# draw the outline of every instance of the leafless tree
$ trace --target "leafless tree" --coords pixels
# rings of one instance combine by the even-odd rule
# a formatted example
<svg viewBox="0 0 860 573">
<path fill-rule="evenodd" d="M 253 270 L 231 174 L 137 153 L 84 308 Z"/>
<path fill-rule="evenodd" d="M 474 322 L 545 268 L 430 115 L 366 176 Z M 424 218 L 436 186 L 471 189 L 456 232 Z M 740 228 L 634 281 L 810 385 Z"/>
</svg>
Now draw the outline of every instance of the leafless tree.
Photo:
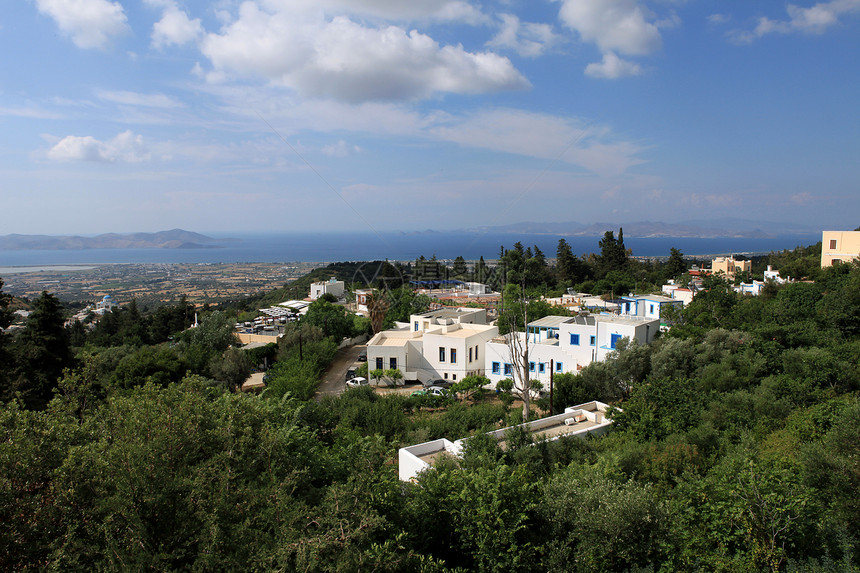
<svg viewBox="0 0 860 573">
<path fill-rule="evenodd" d="M 368 306 L 373 333 L 376 334 L 382 330 L 385 317 L 389 307 L 389 303 L 384 294 L 378 291 L 374 291 L 370 296 L 368 302 Z"/>
<path fill-rule="evenodd" d="M 523 289 L 519 288 L 517 301 L 509 301 L 504 310 L 510 330 L 505 336 L 506 343 L 512 366 L 512 393 L 520 398 L 523 403 L 523 420 L 528 421 L 531 415 L 532 383 L 530 376 L 530 362 L 529 358 L 530 344 L 528 332 L 528 305 Z M 513 288 L 506 293 L 514 293 Z M 523 328 L 523 332 L 518 332 L 519 328 Z"/>
</svg>

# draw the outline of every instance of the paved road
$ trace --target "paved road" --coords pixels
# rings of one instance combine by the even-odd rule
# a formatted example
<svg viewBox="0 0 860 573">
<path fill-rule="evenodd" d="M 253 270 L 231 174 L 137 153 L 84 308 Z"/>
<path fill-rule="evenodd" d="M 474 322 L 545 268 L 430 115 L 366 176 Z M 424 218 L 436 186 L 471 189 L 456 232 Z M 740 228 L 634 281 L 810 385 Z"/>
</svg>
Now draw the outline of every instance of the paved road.
<svg viewBox="0 0 860 573">
<path fill-rule="evenodd" d="M 356 362 L 361 351 L 366 349 L 366 345 L 362 344 L 344 348 L 339 350 L 331 364 L 325 373 L 324 373 L 316 394 L 317 399 L 325 395 L 334 395 L 342 393 L 345 389 L 345 377 L 347 369 Z"/>
</svg>

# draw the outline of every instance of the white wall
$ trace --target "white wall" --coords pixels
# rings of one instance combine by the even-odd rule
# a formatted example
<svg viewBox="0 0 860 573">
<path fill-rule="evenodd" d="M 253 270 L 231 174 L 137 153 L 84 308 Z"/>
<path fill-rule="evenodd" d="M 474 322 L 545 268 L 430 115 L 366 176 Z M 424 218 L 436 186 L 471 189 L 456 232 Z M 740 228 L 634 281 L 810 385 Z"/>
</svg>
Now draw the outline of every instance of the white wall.
<svg viewBox="0 0 860 573">
<path fill-rule="evenodd" d="M 555 370 L 555 374 L 578 371 L 576 357 L 560 345 L 536 343 L 538 344 L 529 343 L 529 361 L 535 363 L 535 369 L 530 374 L 530 379 L 539 380 L 546 391 L 549 387 L 551 367 Z M 511 364 L 513 369 L 514 362 L 511 358 L 509 349 L 506 343 L 500 342 L 489 342 L 486 346 L 486 354 L 484 362 L 485 374 L 490 380 L 494 389 L 502 379 L 513 378 L 511 374 L 506 375 L 504 368 L 505 363 Z M 499 369 L 497 373 L 493 372 L 493 362 L 499 363 Z M 540 372 L 540 364 L 544 364 L 544 373 Z M 556 369 L 561 362 L 561 370 Z"/>
<path fill-rule="evenodd" d="M 434 378 L 440 378 L 454 381 L 458 381 L 470 374 L 484 374 L 486 347 L 487 342 L 498 335 L 498 328 L 479 325 L 475 329 L 458 325 L 436 329 L 425 333 L 423 339 L 423 356 L 429 370 L 435 373 Z M 456 353 L 456 363 L 451 363 L 451 354 L 452 348 Z M 440 347 L 444 349 L 444 361 L 440 360 Z"/>
</svg>

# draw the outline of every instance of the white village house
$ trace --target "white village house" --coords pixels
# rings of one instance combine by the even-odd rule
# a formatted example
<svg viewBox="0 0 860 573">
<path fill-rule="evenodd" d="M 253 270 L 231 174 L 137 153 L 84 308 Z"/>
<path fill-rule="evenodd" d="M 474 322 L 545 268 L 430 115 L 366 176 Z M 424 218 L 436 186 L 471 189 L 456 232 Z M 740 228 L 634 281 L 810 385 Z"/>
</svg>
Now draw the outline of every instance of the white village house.
<svg viewBox="0 0 860 573">
<path fill-rule="evenodd" d="M 444 308 L 411 316 L 409 324 L 399 323 L 397 328 L 380 332 L 367 342 L 368 368 L 372 369 L 398 369 L 403 373 L 405 381 L 415 381 L 428 382 L 435 379 L 444 379 L 456 382 L 469 375 L 484 375 L 484 348 L 487 341 L 499 335 L 497 327 L 486 324 L 486 310 L 466 308 Z"/>
<path fill-rule="evenodd" d="M 548 316 L 529 323 L 526 333 L 511 333 L 503 337 L 497 337 L 486 344 L 484 372 L 494 387 L 501 380 L 512 377 L 514 365 L 506 337 L 513 336 L 528 337 L 529 369 L 534 380 L 539 380 L 545 387 L 549 385 L 550 373 L 576 372 L 592 362 L 604 360 L 622 338 L 635 339 L 642 345 L 653 341 L 660 327 L 660 319 L 634 316 L 583 313 L 573 317 Z"/>
</svg>

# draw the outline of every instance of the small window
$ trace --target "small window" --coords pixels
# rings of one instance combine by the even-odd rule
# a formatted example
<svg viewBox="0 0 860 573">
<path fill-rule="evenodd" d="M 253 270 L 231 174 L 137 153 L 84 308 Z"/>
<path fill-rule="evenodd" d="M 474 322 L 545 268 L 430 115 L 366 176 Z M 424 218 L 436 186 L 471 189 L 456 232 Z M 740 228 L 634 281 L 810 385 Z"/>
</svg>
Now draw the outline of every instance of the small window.
<svg viewBox="0 0 860 573">
<path fill-rule="evenodd" d="M 504 366 L 504 375 L 509 376 L 512 374 L 512 365 L 509 363 L 505 363 Z"/>
<path fill-rule="evenodd" d="M 474 350 L 475 352 L 474 354 L 476 362 L 478 359 L 478 345 L 476 345 Z"/>
<path fill-rule="evenodd" d="M 563 372 L 563 364 L 562 362 L 558 362 L 555 364 L 555 368 L 556 372 Z"/>
<path fill-rule="evenodd" d="M 452 375 L 452 380 L 456 381 L 457 379 L 457 375 L 455 374 Z"/>
<path fill-rule="evenodd" d="M 444 347 L 439 347 L 439 362 L 440 362 L 444 363 L 446 354 L 445 349 Z"/>
<path fill-rule="evenodd" d="M 539 373 L 544 373 L 545 371 L 545 363 L 539 363 L 538 368 Z"/>
<path fill-rule="evenodd" d="M 414 322 L 414 330 L 417 331 L 419 330 L 419 322 L 415 321 L 417 322 Z"/>
<path fill-rule="evenodd" d="M 443 379 L 448 379 L 448 373 L 446 373 L 448 372 L 444 373 L 443 377 L 445 378 Z"/>
<path fill-rule="evenodd" d="M 529 362 L 529 370 L 530 372 L 534 372 L 535 370 L 535 363 L 533 362 Z"/>
<path fill-rule="evenodd" d="M 456 349 L 452 348 L 450 350 L 450 363 L 454 364 L 455 363 L 457 362 Z"/>
<path fill-rule="evenodd" d="M 468 360 L 470 364 L 473 360 L 473 350 L 470 346 L 469 351 L 469 356 Z"/>
<path fill-rule="evenodd" d="M 837 240 L 830 240 L 830 249 L 836 249 L 837 247 Z"/>
<path fill-rule="evenodd" d="M 654 314 L 654 306 L 652 303 L 649 307 L 649 312 L 650 314 Z"/>
<path fill-rule="evenodd" d="M 499 374 L 500 372 L 500 363 L 498 362 L 493 362 L 492 365 L 492 373 L 495 374 Z"/>
<path fill-rule="evenodd" d="M 375 361 L 376 363 L 376 369 L 379 370 L 383 369 L 383 358 L 381 357 L 377 357 Z"/>
<path fill-rule="evenodd" d="M 612 349 L 615 349 L 616 347 L 617 342 L 622 338 L 622 335 L 618 334 L 611 334 L 611 343 L 610 345 Z"/>
<path fill-rule="evenodd" d="M 591 337 L 590 335 L 590 344 L 591 346 L 595 346 L 596 344 L 596 336 L 592 335 Z"/>
<path fill-rule="evenodd" d="M 393 369 L 397 369 L 397 358 L 395 357 L 390 357 L 390 368 Z"/>
<path fill-rule="evenodd" d="M 570 344 L 578 346 L 580 343 L 580 335 L 578 334 L 570 334 Z"/>
</svg>

